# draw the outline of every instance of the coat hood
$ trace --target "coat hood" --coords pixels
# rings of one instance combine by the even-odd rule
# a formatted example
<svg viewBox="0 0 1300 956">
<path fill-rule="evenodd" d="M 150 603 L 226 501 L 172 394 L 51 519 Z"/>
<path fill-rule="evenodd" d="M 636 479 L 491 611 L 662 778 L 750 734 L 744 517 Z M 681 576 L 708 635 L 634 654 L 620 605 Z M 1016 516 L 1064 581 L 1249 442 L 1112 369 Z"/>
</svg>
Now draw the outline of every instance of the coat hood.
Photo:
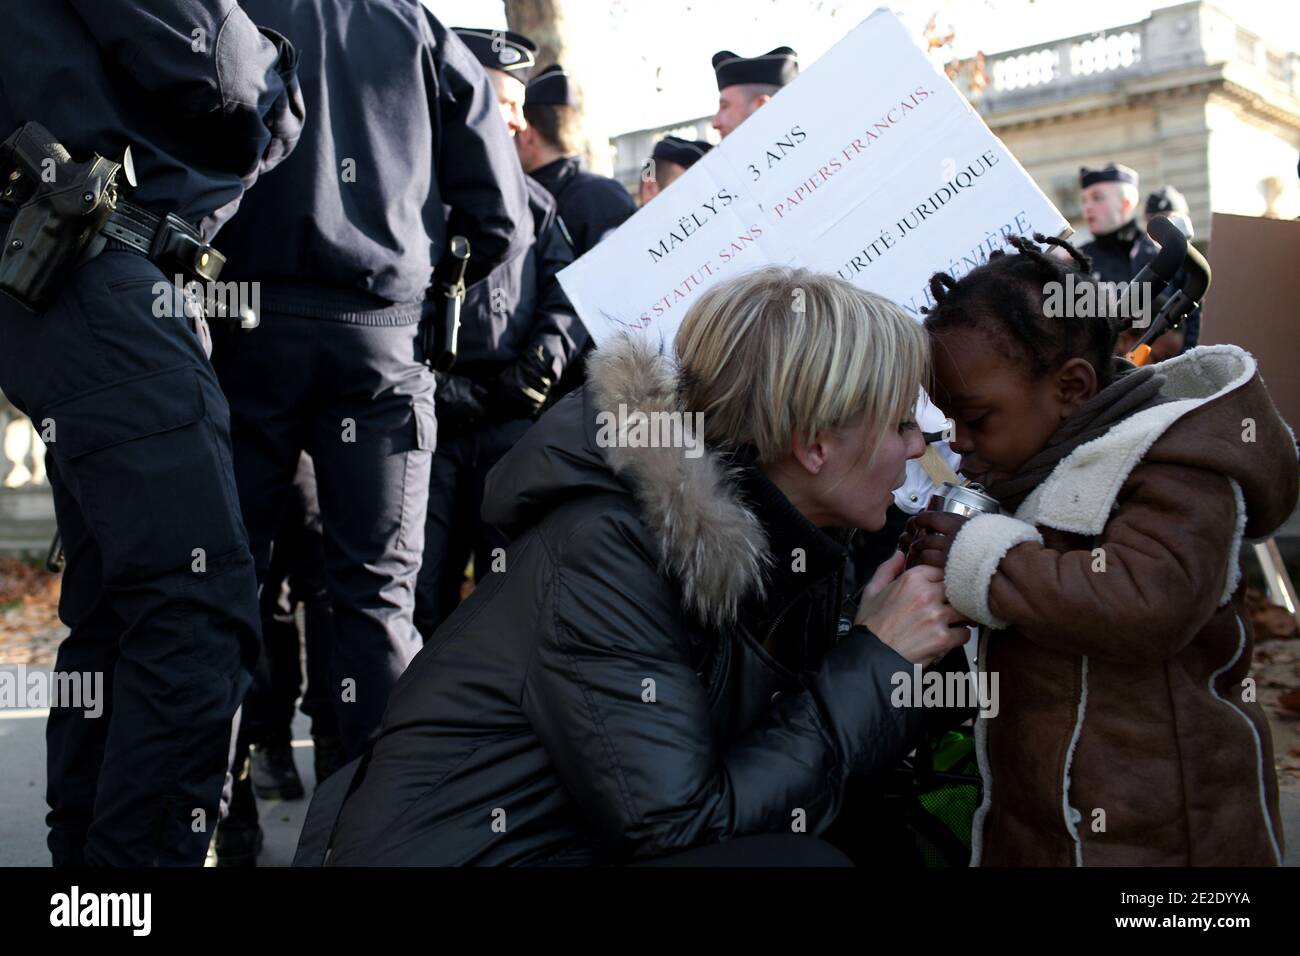
<svg viewBox="0 0 1300 956">
<path fill-rule="evenodd" d="M 704 623 L 719 627 L 735 621 L 741 602 L 763 590 L 765 570 L 770 560 L 766 530 L 738 492 L 736 469 L 721 451 L 703 446 L 678 400 L 675 368 L 667 357 L 639 338 L 625 337 L 610 341 L 589 357 L 587 386 L 562 400 L 539 420 L 489 474 L 484 491 L 483 519 L 514 539 L 562 503 L 596 494 L 615 492 L 633 495 L 642 519 L 658 546 L 661 569 L 680 584 L 684 606 Z M 691 448 L 645 445 L 627 426 L 638 412 L 646 416 L 679 415 Z"/>
<path fill-rule="evenodd" d="M 1084 534 L 1098 534 L 1105 525 L 1122 485 L 1140 461 L 1197 467 L 1224 474 L 1238 487 L 1245 513 L 1241 530 L 1248 539 L 1266 536 L 1287 519 L 1296 506 L 1299 478 L 1295 436 L 1272 402 L 1252 356 L 1234 345 L 1199 346 L 1157 366 L 1166 379 L 1160 394 L 1168 401 L 1133 415 L 1096 440 L 1086 443 L 1067 456 L 1018 509 L 1017 517 L 1060 530 Z"/>
<path fill-rule="evenodd" d="M 1196 348 L 1158 366 L 1166 379 L 1160 393 L 1168 401 L 1136 413 L 1067 455 L 1018 508 L 1014 514 L 976 517 L 955 540 L 947 564 L 945 587 L 950 603 L 973 620 L 998 629 L 1007 625 L 993 616 L 988 600 L 991 579 L 1003 557 L 1019 543 L 1042 540 L 1039 527 L 1091 537 L 1102 534 L 1116 507 L 1121 490 L 1138 464 L 1176 465 L 1226 477 L 1233 492 L 1236 516 L 1232 542 L 1224 556 L 1227 571 L 1219 605 L 1228 603 L 1240 583 L 1241 565 L 1238 557 L 1242 540 L 1268 536 L 1291 514 L 1296 505 L 1300 479 L 1294 435 L 1269 398 L 1252 356 L 1233 345 Z"/>
</svg>

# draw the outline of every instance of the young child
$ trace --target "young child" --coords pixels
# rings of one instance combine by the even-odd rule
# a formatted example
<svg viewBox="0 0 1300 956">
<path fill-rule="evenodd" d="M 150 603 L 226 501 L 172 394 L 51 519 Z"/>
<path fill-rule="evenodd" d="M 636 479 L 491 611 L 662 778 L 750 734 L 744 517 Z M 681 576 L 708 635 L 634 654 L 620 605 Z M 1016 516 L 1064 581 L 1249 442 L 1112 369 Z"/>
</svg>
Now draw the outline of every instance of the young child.
<svg viewBox="0 0 1300 956">
<path fill-rule="evenodd" d="M 909 528 L 908 543 L 931 563 L 946 563 L 945 588 L 952 606 L 981 625 L 979 667 L 999 674 L 999 714 L 975 723 L 985 796 L 974 822 L 973 862 L 989 865 L 1278 865 L 1284 854 L 1271 737 L 1248 676 L 1253 648 L 1238 557 L 1241 539 L 1267 536 L 1290 515 L 1298 499 L 1296 439 L 1271 402 L 1251 356 L 1234 346 L 1209 346 L 1141 370 L 1112 356 L 1120 324 L 1103 318 L 1049 317 L 1043 304 L 1053 284 L 1077 268 L 1075 282 L 1084 281 L 1089 262 L 1067 243 L 1037 235 L 1034 240 L 1066 249 L 1073 263 L 1047 256 L 1023 237 L 960 280 L 939 273 L 930 282 L 936 303 L 925 322 L 934 350 L 936 401 L 956 423 L 954 450 L 963 456 L 962 472 L 999 499 L 1004 513 L 963 520 L 951 515 L 920 515 Z"/>
</svg>

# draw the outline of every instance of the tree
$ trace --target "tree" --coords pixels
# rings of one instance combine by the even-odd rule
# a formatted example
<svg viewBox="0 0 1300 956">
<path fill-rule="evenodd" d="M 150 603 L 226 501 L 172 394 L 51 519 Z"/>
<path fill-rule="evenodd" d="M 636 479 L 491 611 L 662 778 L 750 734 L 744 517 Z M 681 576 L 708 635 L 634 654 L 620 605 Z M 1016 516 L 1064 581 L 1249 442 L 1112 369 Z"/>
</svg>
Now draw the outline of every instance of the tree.
<svg viewBox="0 0 1300 956">
<path fill-rule="evenodd" d="M 567 0 L 505 0 L 507 24 L 509 29 L 527 36 L 538 44 L 538 69 L 557 62 L 565 66 L 579 109 L 580 117 L 579 132 L 584 158 L 593 171 L 607 175 L 613 171 L 612 150 L 607 132 L 584 108 L 583 81 L 585 76 L 583 51 L 570 29 L 566 14 Z"/>
</svg>

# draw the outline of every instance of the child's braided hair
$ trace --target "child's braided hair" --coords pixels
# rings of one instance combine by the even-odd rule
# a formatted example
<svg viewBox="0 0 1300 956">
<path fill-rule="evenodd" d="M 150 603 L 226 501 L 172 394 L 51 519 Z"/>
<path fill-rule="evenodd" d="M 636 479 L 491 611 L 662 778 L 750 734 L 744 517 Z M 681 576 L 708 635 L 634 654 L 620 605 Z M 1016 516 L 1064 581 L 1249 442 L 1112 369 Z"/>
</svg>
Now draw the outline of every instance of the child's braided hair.
<svg viewBox="0 0 1300 956">
<path fill-rule="evenodd" d="M 1101 387 L 1109 383 L 1113 375 L 1111 359 L 1122 323 L 1104 317 L 1086 318 L 1046 315 L 1045 304 L 1049 283 L 1065 284 L 1067 275 L 1073 272 L 1075 286 L 1094 281 L 1090 275 L 1091 261 L 1067 241 L 1035 233 L 1031 240 L 1023 236 L 1008 236 L 1005 242 L 1015 250 L 1015 255 L 998 250 L 991 253 L 987 261 L 959 280 L 944 272 L 933 274 L 929 286 L 936 305 L 926 310 L 925 328 L 933 334 L 959 328 L 977 328 L 996 337 L 1021 356 L 1023 367 L 1035 378 L 1054 370 L 1070 358 L 1081 357 L 1092 363 Z M 1070 257 L 1071 263 L 1043 253 L 1034 243 L 1062 248 Z"/>
</svg>

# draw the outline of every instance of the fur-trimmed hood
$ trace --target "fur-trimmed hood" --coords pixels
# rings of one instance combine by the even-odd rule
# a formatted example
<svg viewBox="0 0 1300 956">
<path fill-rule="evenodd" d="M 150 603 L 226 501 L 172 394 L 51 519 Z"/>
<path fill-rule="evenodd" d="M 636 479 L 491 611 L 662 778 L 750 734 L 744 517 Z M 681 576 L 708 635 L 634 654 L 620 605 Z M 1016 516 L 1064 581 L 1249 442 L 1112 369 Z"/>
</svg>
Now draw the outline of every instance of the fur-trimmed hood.
<svg viewBox="0 0 1300 956">
<path fill-rule="evenodd" d="M 703 623 L 718 626 L 735 621 L 740 603 L 762 591 L 770 558 L 765 528 L 741 496 L 726 458 L 713 448 L 650 447 L 629 439 L 627 425 L 637 411 L 647 416 L 665 413 L 680 415 L 689 440 L 702 442 L 679 405 L 675 369 L 670 359 L 640 338 L 624 337 L 605 344 L 588 359 L 588 387 L 556 404 L 527 434 L 491 476 L 484 502 L 484 518 L 513 538 L 559 503 L 592 493 L 622 490 L 634 495 L 643 519 L 659 545 L 662 569 L 680 584 L 684 606 Z M 608 440 L 623 426 L 619 440 Z"/>
</svg>

